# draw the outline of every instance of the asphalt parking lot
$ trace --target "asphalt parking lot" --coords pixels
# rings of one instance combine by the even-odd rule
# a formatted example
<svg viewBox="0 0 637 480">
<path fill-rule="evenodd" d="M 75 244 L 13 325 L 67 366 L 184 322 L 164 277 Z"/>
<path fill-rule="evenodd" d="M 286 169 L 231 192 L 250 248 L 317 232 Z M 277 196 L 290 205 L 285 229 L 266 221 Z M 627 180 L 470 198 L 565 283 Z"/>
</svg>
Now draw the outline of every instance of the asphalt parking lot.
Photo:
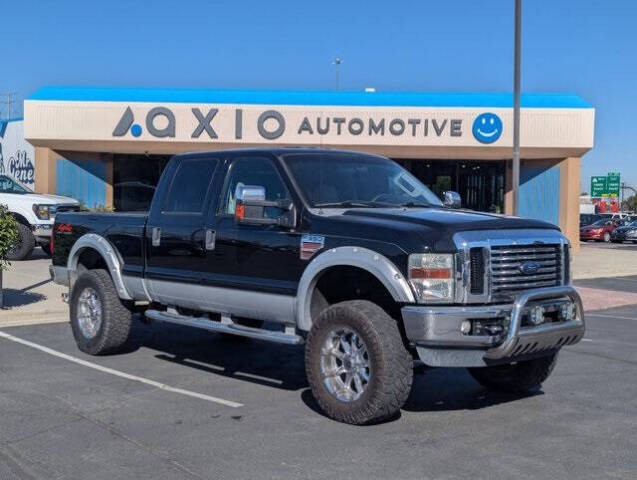
<svg viewBox="0 0 637 480">
<path fill-rule="evenodd" d="M 630 242 L 617 243 L 607 242 L 597 242 L 592 241 L 588 242 L 580 242 L 580 245 L 584 248 L 597 248 L 601 249 L 622 250 L 626 250 L 630 251 L 632 250 L 637 251 L 637 244 Z"/>
<path fill-rule="evenodd" d="M 252 340 L 240 341 L 177 326 L 135 324 L 134 338 L 123 355 L 94 358 L 77 351 L 68 324 L 33 325 L 0 329 L 0 478 L 92 479 L 253 478 L 626 478 L 637 478 L 637 332 L 636 306 L 589 313 L 585 341 L 562 350 L 557 367 L 541 391 L 522 397 L 483 390 L 463 369 L 430 370 L 416 376 L 412 393 L 399 418 L 384 424 L 357 428 L 329 420 L 319 412 L 306 385 L 301 348 L 280 346 Z"/>
</svg>

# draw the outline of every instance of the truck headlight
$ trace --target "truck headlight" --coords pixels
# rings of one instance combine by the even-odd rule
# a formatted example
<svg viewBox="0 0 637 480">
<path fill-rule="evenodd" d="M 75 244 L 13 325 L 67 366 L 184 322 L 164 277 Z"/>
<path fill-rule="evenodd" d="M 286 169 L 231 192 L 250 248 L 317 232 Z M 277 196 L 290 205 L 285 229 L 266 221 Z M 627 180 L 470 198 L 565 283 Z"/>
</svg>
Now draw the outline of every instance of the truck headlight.
<svg viewBox="0 0 637 480">
<path fill-rule="evenodd" d="M 408 277 L 409 281 L 416 292 L 417 300 L 421 303 L 452 303 L 454 300 L 455 284 L 454 265 L 454 254 L 426 254 L 413 254 L 409 256 L 408 265 Z"/>
<path fill-rule="evenodd" d="M 43 220 L 49 220 L 51 217 L 51 205 L 42 205 L 34 204 L 32 208 L 34 213 L 38 219 Z"/>
</svg>

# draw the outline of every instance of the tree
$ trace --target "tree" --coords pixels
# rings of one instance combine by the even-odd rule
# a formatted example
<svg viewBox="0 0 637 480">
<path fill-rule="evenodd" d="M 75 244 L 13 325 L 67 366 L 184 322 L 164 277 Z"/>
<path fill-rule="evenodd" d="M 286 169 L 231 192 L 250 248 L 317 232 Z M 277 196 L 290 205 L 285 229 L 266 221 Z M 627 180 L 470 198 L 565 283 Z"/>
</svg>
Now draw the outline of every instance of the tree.
<svg viewBox="0 0 637 480">
<path fill-rule="evenodd" d="M 633 195 L 625 199 L 622 203 L 622 207 L 624 210 L 633 211 L 637 211 L 637 195 Z"/>
<path fill-rule="evenodd" d="M 6 257 L 8 252 L 18 239 L 18 234 L 17 223 L 14 217 L 10 213 L 5 205 L 0 205 L 0 308 L 4 307 L 2 288 L 2 273 L 10 264 Z"/>
</svg>

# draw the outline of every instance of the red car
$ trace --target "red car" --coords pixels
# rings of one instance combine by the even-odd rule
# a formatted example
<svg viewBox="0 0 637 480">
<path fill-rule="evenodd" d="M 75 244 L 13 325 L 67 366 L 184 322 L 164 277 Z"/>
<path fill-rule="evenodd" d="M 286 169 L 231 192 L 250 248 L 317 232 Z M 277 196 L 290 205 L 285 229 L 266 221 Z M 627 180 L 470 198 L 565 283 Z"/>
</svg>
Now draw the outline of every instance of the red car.
<svg viewBox="0 0 637 480">
<path fill-rule="evenodd" d="M 614 229 L 617 228 L 617 224 L 613 220 L 605 219 L 601 219 L 590 225 L 586 226 L 580 228 L 580 241 L 586 241 L 591 240 L 609 242 L 611 241 L 611 234 Z"/>
</svg>

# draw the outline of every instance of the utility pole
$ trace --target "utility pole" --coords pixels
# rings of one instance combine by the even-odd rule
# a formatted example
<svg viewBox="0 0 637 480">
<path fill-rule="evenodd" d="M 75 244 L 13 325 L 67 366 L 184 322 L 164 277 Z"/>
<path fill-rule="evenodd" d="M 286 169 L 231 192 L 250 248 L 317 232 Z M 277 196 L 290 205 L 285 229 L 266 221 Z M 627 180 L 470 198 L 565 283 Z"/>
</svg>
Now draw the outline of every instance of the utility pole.
<svg viewBox="0 0 637 480">
<path fill-rule="evenodd" d="M 338 57 L 336 57 L 332 63 L 335 67 L 335 85 L 337 92 L 339 89 L 339 67 L 342 63 L 342 59 Z"/>
<path fill-rule="evenodd" d="M 520 158 L 520 112 L 521 56 L 521 0 L 514 0 L 515 4 L 514 54 L 514 113 L 513 146 L 512 171 L 513 214 L 517 216 L 519 215 Z"/>
<path fill-rule="evenodd" d="M 0 96 L 4 96 L 5 98 L 5 112 L 6 118 L 7 120 L 11 118 L 11 106 L 13 103 L 17 103 L 17 101 L 16 100 L 12 100 L 12 96 L 17 95 L 17 92 L 8 92 L 4 93 L 1 93 Z"/>
</svg>

